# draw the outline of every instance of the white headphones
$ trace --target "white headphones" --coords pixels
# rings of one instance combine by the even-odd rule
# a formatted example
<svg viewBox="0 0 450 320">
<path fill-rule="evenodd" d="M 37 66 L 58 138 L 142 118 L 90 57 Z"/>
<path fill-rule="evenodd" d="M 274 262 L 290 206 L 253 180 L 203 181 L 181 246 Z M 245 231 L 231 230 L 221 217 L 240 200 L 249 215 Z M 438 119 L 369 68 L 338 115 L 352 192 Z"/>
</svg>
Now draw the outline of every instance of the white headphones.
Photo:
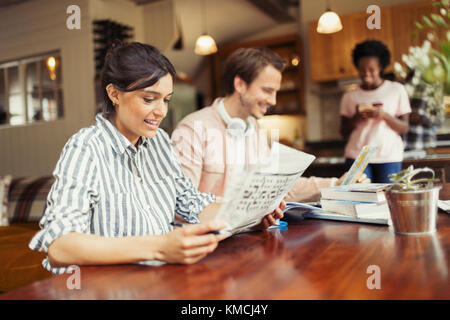
<svg viewBox="0 0 450 320">
<path fill-rule="evenodd" d="M 250 117 L 248 118 L 247 122 L 239 118 L 231 118 L 227 112 L 223 103 L 223 99 L 221 99 L 218 105 L 218 109 L 221 117 L 227 125 L 227 128 L 232 136 L 238 137 L 241 136 L 248 136 L 254 134 L 254 125 L 249 121 Z"/>
</svg>

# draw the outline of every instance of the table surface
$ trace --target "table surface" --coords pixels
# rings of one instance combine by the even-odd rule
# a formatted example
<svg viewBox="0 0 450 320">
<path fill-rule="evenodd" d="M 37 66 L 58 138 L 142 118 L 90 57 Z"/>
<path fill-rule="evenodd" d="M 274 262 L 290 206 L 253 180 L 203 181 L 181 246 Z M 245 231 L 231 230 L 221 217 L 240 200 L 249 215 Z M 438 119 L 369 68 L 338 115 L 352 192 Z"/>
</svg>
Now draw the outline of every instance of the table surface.
<svg viewBox="0 0 450 320">
<path fill-rule="evenodd" d="M 71 281 L 71 274 L 57 275 L 1 295 L 0 299 L 204 299 L 287 299 L 450 299 L 449 275 L 450 253 L 450 215 L 440 212 L 438 216 L 437 232 L 433 235 L 415 236 L 396 235 L 391 227 L 386 226 L 313 219 L 300 220 L 291 214 L 287 230 L 274 229 L 235 235 L 221 242 L 215 252 L 193 265 L 166 265 L 155 267 L 137 265 L 87 266 L 80 269 L 81 289 L 68 289 L 67 283 Z M 380 289 L 368 289 L 368 283 L 374 283 L 375 273 L 369 266 L 379 266 Z"/>
</svg>

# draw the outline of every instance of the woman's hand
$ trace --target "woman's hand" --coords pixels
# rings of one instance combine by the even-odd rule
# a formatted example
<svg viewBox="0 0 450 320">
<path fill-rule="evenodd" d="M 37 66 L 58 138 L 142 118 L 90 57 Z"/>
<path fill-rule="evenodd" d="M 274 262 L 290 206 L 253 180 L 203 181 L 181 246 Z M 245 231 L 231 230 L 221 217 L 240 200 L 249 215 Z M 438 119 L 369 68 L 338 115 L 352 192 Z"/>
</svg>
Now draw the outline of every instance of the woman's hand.
<svg viewBox="0 0 450 320">
<path fill-rule="evenodd" d="M 222 222 L 216 221 L 209 221 L 205 223 L 194 224 L 179 228 L 177 228 L 170 232 L 162 236 L 160 249 L 158 250 L 157 259 L 163 261 L 170 263 L 192 264 L 200 260 L 210 253 L 214 251 L 218 244 L 218 242 L 225 237 L 221 235 L 216 235 L 208 232 L 222 229 L 226 227 Z"/>
<path fill-rule="evenodd" d="M 371 183 L 371 181 L 367 176 L 366 174 L 362 173 L 361 173 L 357 179 L 355 183 Z M 336 183 L 336 187 L 337 186 L 341 185 L 344 179 L 347 174 L 347 172 L 343 174 Z"/>
<path fill-rule="evenodd" d="M 385 114 L 382 107 L 384 105 L 381 103 L 375 103 L 373 104 L 373 108 L 369 113 L 369 117 L 374 119 L 377 120 L 383 120 Z"/>
<path fill-rule="evenodd" d="M 368 120 L 371 116 L 371 110 L 374 108 L 368 109 L 369 106 L 365 104 L 361 104 L 363 105 L 357 105 L 356 108 L 356 112 L 353 119 L 356 124 Z"/>
<path fill-rule="evenodd" d="M 253 230 L 257 230 L 266 229 L 270 227 L 271 226 L 276 224 L 276 220 L 279 219 L 283 218 L 284 214 L 283 214 L 282 210 L 286 208 L 286 204 L 284 200 L 282 200 L 278 208 L 277 208 L 272 212 L 263 217 L 263 218 L 259 224 L 251 228 Z"/>
</svg>

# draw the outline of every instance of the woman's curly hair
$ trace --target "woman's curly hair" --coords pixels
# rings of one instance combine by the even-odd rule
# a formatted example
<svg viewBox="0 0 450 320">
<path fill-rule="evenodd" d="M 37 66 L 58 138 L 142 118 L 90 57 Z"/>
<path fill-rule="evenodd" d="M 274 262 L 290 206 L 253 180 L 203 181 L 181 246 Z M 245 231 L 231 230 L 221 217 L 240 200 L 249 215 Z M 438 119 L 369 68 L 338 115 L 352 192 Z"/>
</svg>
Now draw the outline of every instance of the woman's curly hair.
<svg viewBox="0 0 450 320">
<path fill-rule="evenodd" d="M 366 57 L 374 57 L 378 58 L 382 71 L 387 67 L 390 63 L 391 54 L 388 48 L 383 42 L 376 40 L 368 40 L 361 42 L 356 45 L 352 52 L 353 63 L 358 69 L 358 63 L 361 58 Z"/>
</svg>

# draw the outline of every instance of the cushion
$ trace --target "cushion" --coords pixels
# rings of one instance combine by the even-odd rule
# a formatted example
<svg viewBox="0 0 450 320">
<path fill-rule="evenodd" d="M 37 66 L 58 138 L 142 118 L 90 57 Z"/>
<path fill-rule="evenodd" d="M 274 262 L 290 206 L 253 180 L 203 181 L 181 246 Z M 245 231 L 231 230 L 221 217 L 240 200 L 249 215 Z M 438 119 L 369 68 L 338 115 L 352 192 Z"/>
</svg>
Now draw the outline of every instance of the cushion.
<svg viewBox="0 0 450 320">
<path fill-rule="evenodd" d="M 11 175 L 8 175 L 4 176 L 0 176 L 0 226 L 7 226 L 9 225 L 8 218 L 8 201 L 9 187 L 12 179 Z"/>
<path fill-rule="evenodd" d="M 11 181 L 9 194 L 8 217 L 10 223 L 29 222 L 38 222 L 45 212 L 47 196 L 54 181 L 54 176 L 43 176 L 36 178 L 37 177 L 15 178 Z"/>
</svg>

